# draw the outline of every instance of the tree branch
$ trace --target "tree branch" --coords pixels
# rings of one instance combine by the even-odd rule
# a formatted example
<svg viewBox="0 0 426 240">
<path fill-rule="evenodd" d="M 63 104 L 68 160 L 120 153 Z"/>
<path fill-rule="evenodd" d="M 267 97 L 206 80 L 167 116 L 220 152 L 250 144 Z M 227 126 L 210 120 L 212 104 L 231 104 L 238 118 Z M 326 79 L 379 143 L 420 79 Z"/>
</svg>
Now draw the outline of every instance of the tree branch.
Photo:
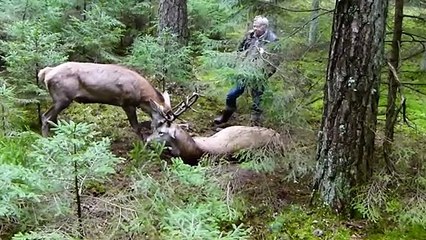
<svg viewBox="0 0 426 240">
<path fill-rule="evenodd" d="M 404 14 L 403 17 L 406 18 L 404 17 L 411 18 L 412 18 L 423 21 L 426 21 L 426 18 L 425 18 L 418 16 Z"/>
<path fill-rule="evenodd" d="M 401 82 L 402 85 L 407 85 L 422 86 L 426 86 L 426 83 L 413 83 L 405 82 Z"/>
<path fill-rule="evenodd" d="M 424 36 L 423 36 L 416 34 L 404 31 L 401 33 L 408 36 L 414 41 L 421 41 L 416 39 L 416 38 L 425 39 L 426 41 L 426 37 Z M 386 35 L 390 35 L 394 33 L 393 32 L 386 32 Z"/>
<path fill-rule="evenodd" d="M 403 121 L 407 124 L 407 126 L 411 127 L 411 126 L 406 115 L 406 99 L 401 90 L 401 82 L 398 75 L 396 70 L 393 65 L 389 62 L 386 63 L 388 64 L 390 71 L 391 69 L 392 74 L 397 82 L 398 82 L 398 91 L 401 97 L 401 104 L 398 108 L 395 115 L 394 114 L 392 121 L 394 126 L 397 120 L 398 113 L 402 110 Z"/>
<path fill-rule="evenodd" d="M 405 85 L 405 87 L 409 88 L 409 89 L 418 93 L 422 95 L 425 95 L 426 97 L 426 93 L 423 92 L 417 89 L 416 89 L 413 87 L 409 85 Z"/>
<path fill-rule="evenodd" d="M 426 51 L 426 47 L 424 43 L 420 43 L 422 47 L 422 49 L 409 55 L 409 56 L 402 58 L 402 60 L 407 60 L 420 54 L 421 54 Z"/>
<path fill-rule="evenodd" d="M 318 101 L 323 99 L 323 96 L 319 97 L 318 97 L 314 99 L 307 103 L 305 103 L 305 106 L 308 106 Z"/>
<path fill-rule="evenodd" d="M 425 39 L 426 41 L 426 37 L 424 36 L 419 35 L 404 31 L 403 30 L 402 34 L 410 36 L 414 41 L 416 36 L 418 38 Z"/>
<path fill-rule="evenodd" d="M 323 15 L 330 13 L 334 11 L 334 9 L 332 10 L 330 10 L 319 14 L 315 17 L 311 18 L 310 20 L 306 22 L 300 27 L 296 29 L 290 34 L 286 37 L 289 38 L 293 36 L 298 32 L 308 25 L 311 22 Z"/>
<path fill-rule="evenodd" d="M 294 12 L 307 12 L 322 11 L 331 12 L 329 11 L 334 11 L 334 9 L 326 9 L 322 8 L 310 9 L 292 9 L 283 7 L 269 2 L 263 4 L 267 5 L 271 5 L 271 6 L 279 8 L 285 11 Z"/>
</svg>

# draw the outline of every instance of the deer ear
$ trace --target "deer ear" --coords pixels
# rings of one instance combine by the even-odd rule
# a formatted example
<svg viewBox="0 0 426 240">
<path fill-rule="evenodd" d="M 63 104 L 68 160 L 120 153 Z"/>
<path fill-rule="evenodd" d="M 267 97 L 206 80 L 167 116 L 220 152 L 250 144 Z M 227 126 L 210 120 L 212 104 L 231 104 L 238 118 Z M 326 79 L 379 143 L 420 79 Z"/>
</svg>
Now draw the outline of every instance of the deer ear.
<svg viewBox="0 0 426 240">
<path fill-rule="evenodd" d="M 165 106 L 168 106 L 171 110 L 171 103 L 170 96 L 166 90 L 163 94 L 164 99 L 165 103 Z"/>
<path fill-rule="evenodd" d="M 171 138 L 176 139 L 176 128 L 172 127 L 169 129 L 169 134 Z"/>
</svg>

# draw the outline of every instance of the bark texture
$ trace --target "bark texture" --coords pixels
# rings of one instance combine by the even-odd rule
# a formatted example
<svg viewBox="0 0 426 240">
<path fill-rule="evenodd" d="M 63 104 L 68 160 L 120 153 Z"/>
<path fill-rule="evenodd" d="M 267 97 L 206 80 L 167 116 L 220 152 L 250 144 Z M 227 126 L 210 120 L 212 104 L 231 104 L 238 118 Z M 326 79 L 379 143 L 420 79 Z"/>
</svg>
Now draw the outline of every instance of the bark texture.
<svg viewBox="0 0 426 240">
<path fill-rule="evenodd" d="M 383 58 L 384 46 L 385 26 L 387 14 L 387 0 L 349 0 L 345 1 L 337 1 L 333 21 L 332 35 L 324 94 L 324 103 L 322 124 L 318 136 L 318 142 L 316 174 L 314 180 L 314 191 L 319 194 L 320 199 L 326 204 L 340 212 L 347 210 L 351 199 L 351 188 L 357 184 L 365 182 L 371 175 L 371 163 L 374 158 L 374 145 L 379 94 L 380 72 Z"/>
<path fill-rule="evenodd" d="M 160 0 L 159 9 L 159 32 L 160 32 L 168 28 L 172 33 L 176 34 L 180 42 L 186 45 L 188 41 L 189 33 L 188 27 L 187 4 L 187 0 Z"/>
</svg>

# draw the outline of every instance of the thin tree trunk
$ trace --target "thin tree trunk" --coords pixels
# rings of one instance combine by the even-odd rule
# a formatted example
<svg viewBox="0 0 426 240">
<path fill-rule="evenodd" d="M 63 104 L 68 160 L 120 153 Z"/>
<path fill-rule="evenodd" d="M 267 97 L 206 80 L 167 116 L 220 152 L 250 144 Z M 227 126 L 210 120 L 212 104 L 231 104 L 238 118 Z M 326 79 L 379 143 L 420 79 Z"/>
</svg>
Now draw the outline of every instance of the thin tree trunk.
<svg viewBox="0 0 426 240">
<path fill-rule="evenodd" d="M 420 63 L 420 68 L 422 71 L 426 71 L 426 50 L 423 54 L 423 58 L 421 64 Z"/>
<path fill-rule="evenodd" d="M 319 20 L 318 16 L 319 14 L 320 0 L 312 0 L 312 7 L 313 11 L 312 13 L 309 34 L 308 38 L 309 46 L 310 46 L 314 45 L 317 40 L 318 36 L 318 30 Z"/>
<path fill-rule="evenodd" d="M 385 26 L 387 14 L 387 0 L 364 1 L 359 0 L 351 1 L 337 1 L 333 21 L 333 30 L 329 54 L 329 60 L 324 91 L 324 104 L 322 125 L 318 135 L 318 144 L 316 174 L 314 178 L 314 193 L 318 193 L 321 201 L 339 212 L 349 211 L 352 194 L 352 187 L 365 182 L 370 178 L 372 173 L 371 164 L 374 158 L 374 145 L 377 117 L 380 77 L 384 48 Z"/>
<path fill-rule="evenodd" d="M 393 161 L 391 156 L 392 150 L 392 143 L 394 139 L 394 129 L 398 113 L 396 109 L 397 92 L 400 85 L 392 69 L 389 69 L 388 78 L 389 83 L 388 86 L 388 92 L 386 114 L 385 136 L 385 140 L 383 143 L 383 148 L 385 160 L 387 165 L 388 171 L 393 172 L 394 170 Z M 402 34 L 403 14 L 404 0 L 395 0 L 395 10 L 394 25 L 393 36 L 390 55 L 389 62 L 394 69 L 398 72 L 399 66 L 399 62 L 401 38 Z"/>
</svg>

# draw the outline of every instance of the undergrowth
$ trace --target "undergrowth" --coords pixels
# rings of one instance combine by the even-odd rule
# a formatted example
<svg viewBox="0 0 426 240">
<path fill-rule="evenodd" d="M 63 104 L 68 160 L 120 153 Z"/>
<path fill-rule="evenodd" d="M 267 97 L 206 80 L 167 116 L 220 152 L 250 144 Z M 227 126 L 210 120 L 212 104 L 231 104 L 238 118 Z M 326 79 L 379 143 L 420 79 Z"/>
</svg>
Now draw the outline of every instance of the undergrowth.
<svg viewBox="0 0 426 240">
<path fill-rule="evenodd" d="M 318 209 L 314 210 L 298 205 L 292 205 L 283 209 L 281 213 L 275 215 L 272 221 L 268 223 L 269 227 L 270 233 L 266 239 L 337 239 L 343 240 L 350 239 L 352 231 L 344 225 L 338 217 L 324 209 Z"/>
<path fill-rule="evenodd" d="M 426 180 L 425 182 L 426 170 L 424 165 L 425 157 L 424 138 L 417 136 L 409 140 L 401 141 L 395 141 L 393 148 L 393 158 L 396 168 L 396 172 L 392 174 L 382 171 L 376 173 L 370 183 L 357 191 L 358 193 L 353 202 L 353 207 L 360 215 L 371 223 L 368 230 L 372 239 L 423 239 L 426 234 Z M 402 137 L 400 134 L 397 139 Z"/>
</svg>

